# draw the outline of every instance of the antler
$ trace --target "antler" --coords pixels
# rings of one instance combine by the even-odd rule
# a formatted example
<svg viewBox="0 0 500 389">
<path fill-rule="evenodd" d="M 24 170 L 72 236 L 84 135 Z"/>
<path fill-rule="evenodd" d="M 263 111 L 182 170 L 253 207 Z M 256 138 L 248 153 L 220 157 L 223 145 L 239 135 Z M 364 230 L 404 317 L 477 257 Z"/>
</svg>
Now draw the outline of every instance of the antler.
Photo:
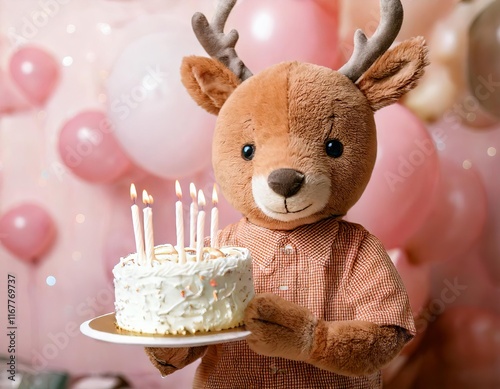
<svg viewBox="0 0 500 389">
<path fill-rule="evenodd" d="M 213 20 L 210 24 L 204 14 L 198 12 L 193 15 L 192 22 L 193 29 L 200 43 L 209 55 L 222 63 L 234 73 L 243 81 L 252 76 L 251 72 L 245 65 L 238 56 L 235 50 L 235 46 L 239 38 L 238 32 L 234 29 L 226 35 L 223 31 L 228 17 L 237 0 L 219 0 Z"/>
<path fill-rule="evenodd" d="M 363 74 L 383 53 L 387 51 L 399 33 L 403 20 L 403 8 L 400 0 L 381 0 L 381 18 L 379 26 L 372 37 L 368 39 L 362 30 L 357 30 L 354 39 L 354 51 L 351 57 L 347 63 L 339 69 L 339 72 L 345 75 L 355 83 Z"/>
</svg>

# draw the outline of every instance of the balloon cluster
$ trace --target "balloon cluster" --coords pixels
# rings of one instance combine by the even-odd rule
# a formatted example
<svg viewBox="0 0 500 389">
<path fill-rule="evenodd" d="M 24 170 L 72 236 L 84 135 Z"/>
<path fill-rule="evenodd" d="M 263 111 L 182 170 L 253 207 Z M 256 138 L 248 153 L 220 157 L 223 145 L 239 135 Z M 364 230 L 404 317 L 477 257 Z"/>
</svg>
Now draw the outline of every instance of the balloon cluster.
<svg viewBox="0 0 500 389">
<path fill-rule="evenodd" d="M 151 16 L 149 23 L 135 23 L 141 26 L 137 35 L 120 53 L 109 72 L 105 90 L 107 105 L 99 109 L 83 109 L 61 122 L 57 143 L 59 157 L 66 168 L 79 178 L 91 184 L 119 184 L 126 180 L 154 177 L 158 181 L 210 175 L 210 146 L 215 119 L 196 106 L 180 82 L 179 67 L 182 57 L 188 54 L 204 54 L 190 27 L 189 17 L 200 5 L 184 1 L 177 11 L 186 14 L 185 18 Z M 323 50 L 323 47 L 334 47 L 337 40 L 337 12 L 324 12 L 320 5 L 294 1 L 290 7 L 288 0 L 279 0 L 272 4 L 262 0 L 239 3 L 231 20 L 243 33 L 239 49 L 257 71 L 282 60 L 299 59 L 332 67 L 338 66 L 338 53 L 334 50 Z M 31 109 L 42 108 L 50 110 L 49 102 L 61 80 L 59 60 L 41 46 L 29 44 L 14 49 L 9 61 L 8 74 L 0 71 L 0 115 L 14 114 Z M 36 204 L 26 203 L 14 208 L 3 215 L 1 221 L 1 243 L 19 259 L 34 263 L 47 252 L 54 240 L 55 228 L 49 213 Z M 300 28 L 290 30 L 282 12 L 290 19 L 301 18 Z M 221 209 L 227 208 L 226 217 L 221 215 L 222 220 L 234 221 L 235 213 L 222 202 Z M 282 45 L 285 39 L 293 39 L 302 44 Z M 317 43 L 313 46 L 306 43 L 309 38 Z"/>
<path fill-rule="evenodd" d="M 420 86 L 401 104 L 377 112 L 378 154 L 371 180 L 359 202 L 350 211 L 346 219 L 360 223 L 383 241 L 407 288 L 417 324 L 422 322 L 417 337 L 385 373 L 388 388 L 425 388 L 445 382 L 439 387 L 458 387 L 474 378 L 485 387 L 497 387 L 500 377 L 490 368 L 499 357 L 500 309 L 491 296 L 500 297 L 500 207 L 494 207 L 499 198 L 500 138 L 500 47 L 498 35 L 500 24 L 500 2 L 491 0 L 463 1 L 402 0 L 407 15 L 399 39 L 423 34 L 429 42 L 431 64 Z M 194 10 L 210 14 L 211 2 L 189 0 L 167 2 L 151 0 L 140 5 L 153 14 L 129 26 L 127 42 L 106 71 L 105 99 L 96 99 L 97 109 L 82 105 L 58 122 L 56 153 L 66 168 L 89 185 L 102 185 L 116 204 L 102 251 L 103 268 L 108 272 L 119 256 L 134 248 L 124 184 L 133 180 L 168 200 L 157 223 L 173 220 L 173 179 L 197 182 L 201 189 L 209 190 L 213 182 L 210 168 L 213 119 L 193 104 L 180 82 L 179 67 L 182 56 L 202 53 L 188 22 Z M 378 24 L 379 0 L 254 0 L 239 1 L 228 21 L 228 28 L 236 27 L 240 33 L 238 52 L 252 70 L 256 72 L 279 61 L 298 60 L 336 68 L 351 54 L 353 31 L 360 27 L 370 35 Z M 0 115 L 13 115 L 36 109 L 55 111 L 52 100 L 62 82 L 74 82 L 61 76 L 60 60 L 41 45 L 27 44 L 12 51 L 6 71 L 0 70 Z M 47 256 L 56 242 L 57 228 L 51 213 L 36 202 L 21 202 L 0 214 L 0 243 L 15 256 L 30 265 Z M 239 217 L 221 198 L 220 213 L 222 225 Z M 159 241 L 173 241 L 169 224 L 155 224 Z M 461 281 L 470 287 L 462 294 Z M 471 308 L 460 306 L 465 300 Z"/>
<path fill-rule="evenodd" d="M 348 219 L 360 223 L 379 237 L 387 248 L 407 248 L 415 263 L 425 263 L 453 258 L 470 248 L 478 239 L 486 220 L 486 193 L 482 180 L 472 166 L 459 166 L 444 153 L 439 153 L 431 136 L 424 123 L 406 108 L 400 105 L 395 105 L 382 110 L 375 115 L 378 132 L 378 155 L 372 177 L 363 195 L 356 205 L 349 211 Z"/>
<path fill-rule="evenodd" d="M 56 88 L 59 78 L 59 67 L 54 57 L 42 48 L 35 46 L 27 45 L 16 50 L 11 57 L 8 65 L 9 75 L 4 74 L 0 69 L 0 114 L 10 114 L 28 109 L 31 105 L 38 106 L 44 105 Z M 39 203 L 25 202 L 14 206 L 0 216 L 0 241 L 8 251 L 28 264 L 36 263 L 49 251 L 55 241 L 56 233 L 55 224 L 50 214 Z"/>
</svg>

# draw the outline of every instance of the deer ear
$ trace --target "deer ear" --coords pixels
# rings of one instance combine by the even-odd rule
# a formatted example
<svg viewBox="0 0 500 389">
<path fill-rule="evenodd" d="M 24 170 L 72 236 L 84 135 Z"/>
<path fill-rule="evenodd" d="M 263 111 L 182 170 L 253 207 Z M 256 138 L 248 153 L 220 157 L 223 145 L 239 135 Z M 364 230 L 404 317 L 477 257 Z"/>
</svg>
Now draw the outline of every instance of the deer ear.
<svg viewBox="0 0 500 389">
<path fill-rule="evenodd" d="M 200 106 L 210 113 L 217 115 L 220 109 L 227 99 L 240 83 L 240 81 L 234 73 L 217 60 L 210 58 L 193 56 L 183 58 L 181 69 L 181 79 L 188 92 L 196 102 Z"/>
<path fill-rule="evenodd" d="M 414 88 L 424 72 L 424 68 L 428 65 L 426 44 L 422 37 L 419 37 L 407 40 L 382 55 L 363 75 L 357 83 L 358 87 L 368 100 L 373 110 L 376 111 L 399 100 L 405 94 Z"/>
</svg>

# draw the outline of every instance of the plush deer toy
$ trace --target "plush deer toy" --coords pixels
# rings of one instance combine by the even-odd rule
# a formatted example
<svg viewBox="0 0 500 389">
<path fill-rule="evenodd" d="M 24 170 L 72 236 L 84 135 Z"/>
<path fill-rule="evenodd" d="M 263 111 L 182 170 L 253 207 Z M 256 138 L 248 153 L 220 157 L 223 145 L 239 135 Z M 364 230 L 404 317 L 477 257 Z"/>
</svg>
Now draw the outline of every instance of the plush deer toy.
<svg viewBox="0 0 500 389">
<path fill-rule="evenodd" d="M 193 385 L 197 388 L 377 388 L 381 386 L 380 368 L 396 356 L 415 331 L 407 293 L 381 242 L 359 225 L 340 220 L 360 197 L 370 177 L 376 157 L 375 111 L 396 101 L 415 86 L 426 65 L 426 49 L 422 37 L 408 40 L 388 51 L 402 24 L 403 12 L 400 0 L 381 0 L 381 23 L 370 40 L 359 30 L 356 35 L 353 57 L 338 71 L 310 64 L 291 62 L 277 64 L 253 76 L 236 54 L 237 31 L 223 34 L 224 23 L 237 0 L 220 0 L 212 24 L 200 13 L 193 16 L 194 31 L 211 58 L 189 57 L 184 59 L 181 70 L 183 83 L 194 100 L 207 111 L 218 115 L 213 144 L 213 163 L 217 181 L 229 202 L 245 216 L 241 221 L 222 230 L 218 236 L 218 245 L 249 247 L 253 258 L 253 276 L 257 295 L 246 309 L 245 326 L 252 333 L 246 340 L 214 346 L 178 349 L 146 348 L 152 362 L 165 376 L 202 357 Z"/>
</svg>

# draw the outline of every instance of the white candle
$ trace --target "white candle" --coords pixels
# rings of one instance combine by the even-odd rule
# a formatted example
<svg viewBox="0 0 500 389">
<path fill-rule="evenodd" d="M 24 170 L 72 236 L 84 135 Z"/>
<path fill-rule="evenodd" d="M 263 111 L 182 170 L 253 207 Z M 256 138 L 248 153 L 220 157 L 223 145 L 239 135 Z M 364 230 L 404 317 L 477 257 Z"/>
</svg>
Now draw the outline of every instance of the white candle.
<svg viewBox="0 0 500 389">
<path fill-rule="evenodd" d="M 176 194 L 179 200 L 176 203 L 176 224 L 177 246 L 177 250 L 179 254 L 179 259 L 180 263 L 186 263 L 186 255 L 184 247 L 184 230 L 183 215 L 182 192 L 179 182 L 176 180 L 175 185 Z"/>
<path fill-rule="evenodd" d="M 196 255 L 197 261 L 200 262 L 203 258 L 204 237 L 205 217 L 205 211 L 202 209 L 205 205 L 205 198 L 202 190 L 199 190 L 198 195 L 198 203 L 199 209 L 197 220 L 197 234 Z"/>
<path fill-rule="evenodd" d="M 130 196 L 133 203 L 131 207 L 132 218 L 134 231 L 135 240 L 136 248 L 136 257 L 137 263 L 145 265 L 144 241 L 143 236 L 140 219 L 139 208 L 137 204 L 136 205 L 137 194 L 135 185 L 132 182 L 130 189 Z"/>
<path fill-rule="evenodd" d="M 154 257 L 154 248 L 153 225 L 153 218 L 151 205 L 153 199 L 151 195 L 150 197 L 145 189 L 143 192 L 143 202 L 146 206 L 143 211 L 144 213 L 144 219 L 145 241 L 145 251 L 146 263 L 148 266 L 152 266 L 152 261 Z"/>
<path fill-rule="evenodd" d="M 190 236 L 189 247 L 195 248 L 196 242 L 196 234 L 197 222 L 198 208 L 196 194 L 196 188 L 193 182 L 190 185 L 190 194 L 192 201 L 190 205 Z"/>
<path fill-rule="evenodd" d="M 216 244 L 216 240 L 219 222 L 218 207 L 217 209 L 218 198 L 216 186 L 216 184 L 215 183 L 213 187 L 212 198 L 212 202 L 213 206 L 211 212 L 211 226 L 210 231 L 211 247 L 216 248 L 218 248 L 218 245 Z"/>
</svg>

